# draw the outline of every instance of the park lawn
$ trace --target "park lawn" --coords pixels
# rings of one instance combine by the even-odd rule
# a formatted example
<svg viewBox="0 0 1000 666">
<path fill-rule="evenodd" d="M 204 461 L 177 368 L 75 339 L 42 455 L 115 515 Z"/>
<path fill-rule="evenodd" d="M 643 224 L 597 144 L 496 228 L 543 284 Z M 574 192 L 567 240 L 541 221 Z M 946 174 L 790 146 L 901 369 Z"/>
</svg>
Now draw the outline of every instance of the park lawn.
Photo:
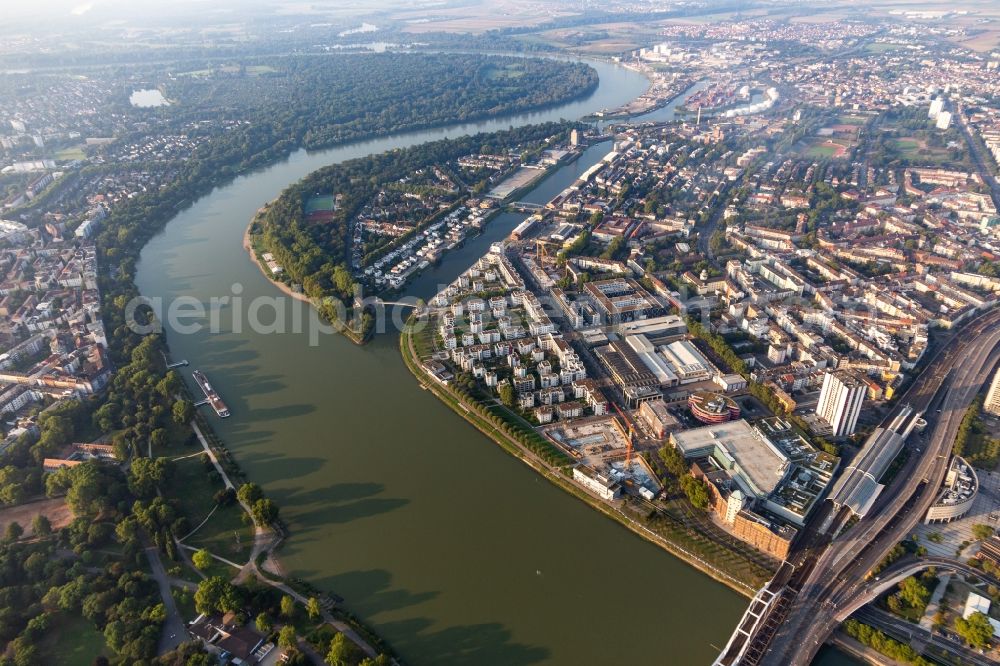
<svg viewBox="0 0 1000 666">
<path fill-rule="evenodd" d="M 209 479 L 207 466 L 202 463 L 201 455 L 173 461 L 173 473 L 169 486 L 166 490 L 167 497 L 178 502 L 180 513 L 186 517 L 190 524 L 190 529 L 194 529 L 211 511 L 215 507 L 214 493 L 223 488 L 222 483 L 213 484 Z"/>
<path fill-rule="evenodd" d="M 919 606 L 914 606 L 904 605 L 900 612 L 896 613 L 890 610 L 886 602 L 883 607 L 889 612 L 914 624 L 918 623 L 925 614 L 927 605 Z M 939 582 L 938 578 L 934 577 L 926 580 L 920 577 L 921 582 L 932 594 Z M 893 590 L 893 593 L 900 588 L 897 585 Z"/>
<path fill-rule="evenodd" d="M 258 75 L 267 73 L 271 73 L 279 71 L 273 67 L 265 65 L 252 65 L 246 67 L 246 73 L 252 75 Z"/>
<path fill-rule="evenodd" d="M 865 52 L 872 54 L 880 54 L 899 49 L 903 45 L 896 43 L 870 43 L 865 46 Z"/>
<path fill-rule="evenodd" d="M 893 140 L 897 149 L 901 151 L 914 151 L 920 148 L 922 144 L 922 142 L 914 138 L 901 138 Z"/>
<path fill-rule="evenodd" d="M 952 162 L 950 151 L 944 148 L 934 147 L 928 147 L 924 140 L 914 137 L 900 137 L 892 140 L 893 145 L 899 152 L 901 157 L 907 161 L 929 165 L 939 163 Z"/>
<path fill-rule="evenodd" d="M 568 455 L 536 431 L 533 425 L 514 411 L 500 404 L 487 405 L 487 410 L 492 414 L 497 415 L 505 422 L 521 432 L 527 439 L 529 448 L 537 455 L 546 459 L 551 464 L 558 466 L 565 466 L 574 462 Z"/>
<path fill-rule="evenodd" d="M 220 577 L 228 581 L 238 574 L 239 570 L 229 565 L 214 559 L 212 563 L 207 569 L 202 570 L 202 573 L 207 577 Z"/>
<path fill-rule="evenodd" d="M 203 579 L 193 567 L 184 565 L 179 565 L 173 577 L 196 585 L 200 583 Z M 186 554 L 190 557 L 194 553 L 186 550 Z M 175 598 L 177 595 L 176 590 L 174 594 Z"/>
<path fill-rule="evenodd" d="M 183 591 L 177 588 L 171 588 L 171 593 L 178 610 L 182 618 L 186 621 L 196 618 L 198 614 L 196 610 L 193 598 L 193 593 Z"/>
<path fill-rule="evenodd" d="M 198 548 L 207 548 L 214 553 L 237 562 L 245 561 L 252 549 L 253 529 L 242 521 L 243 511 L 240 505 L 234 502 L 231 506 L 220 506 L 197 532 L 186 539 L 183 543 Z M 175 471 L 167 495 L 178 502 L 180 512 L 188 519 L 190 531 L 195 529 L 209 514 L 215 506 L 214 494 L 225 488 L 221 481 L 212 483 L 209 479 L 209 473 L 201 461 L 200 456 L 174 461 Z M 239 545 L 237 545 L 235 534 L 239 534 Z"/>
<path fill-rule="evenodd" d="M 197 444 L 191 427 L 188 423 L 178 424 L 171 418 L 167 427 L 168 435 L 167 446 L 171 448 L 170 453 L 177 455 L 185 455 L 199 450 L 198 446 L 187 446 L 188 443 Z"/>
<path fill-rule="evenodd" d="M 90 666 L 98 655 L 111 656 L 111 651 L 106 647 L 103 635 L 89 622 L 80 616 L 60 613 L 53 621 L 51 630 L 47 632 L 38 645 L 39 653 L 39 663 L 51 666 Z"/>
<path fill-rule="evenodd" d="M 485 79 L 490 80 L 518 79 L 524 75 L 524 69 L 519 65 L 513 64 L 502 67 L 497 67 L 491 66 L 486 69 L 485 74 Z"/>
<path fill-rule="evenodd" d="M 206 548 L 215 554 L 238 563 L 244 563 L 249 557 L 252 549 L 254 532 L 251 525 L 242 521 L 244 513 L 238 502 L 226 507 L 220 507 L 212 516 L 207 523 L 184 542 L 188 545 L 198 548 Z"/>
<path fill-rule="evenodd" d="M 963 456 L 969 463 L 978 468 L 993 471 L 1000 463 L 1000 440 L 993 438 L 987 433 L 971 433 L 968 438 Z"/>
</svg>

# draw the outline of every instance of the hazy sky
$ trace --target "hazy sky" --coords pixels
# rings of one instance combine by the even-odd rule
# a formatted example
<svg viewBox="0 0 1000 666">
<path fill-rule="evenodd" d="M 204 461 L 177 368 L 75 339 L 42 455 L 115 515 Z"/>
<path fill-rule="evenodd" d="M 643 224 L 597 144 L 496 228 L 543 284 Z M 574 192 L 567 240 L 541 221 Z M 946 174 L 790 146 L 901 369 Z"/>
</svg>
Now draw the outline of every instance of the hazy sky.
<svg viewBox="0 0 1000 666">
<path fill-rule="evenodd" d="M 344 1 L 330 2 L 325 0 L 0 0 L 0 32 L 4 27 L 17 31 L 25 28 L 29 31 L 51 29 L 58 31 L 119 23 L 153 26 L 165 21 L 190 20 L 193 25 L 209 16 L 217 17 L 231 15 L 237 19 L 244 19 L 262 15 L 272 15 L 283 6 L 335 5 Z M 352 5 L 369 4 L 370 0 L 353 0 Z"/>
<path fill-rule="evenodd" d="M 162 13 L 166 10 L 172 12 L 181 7 L 214 4 L 211 0 L 1 0 L 0 5 L 0 17 L 60 18 L 86 15 L 94 12 L 106 14 L 110 11 L 123 11 L 133 14 L 144 12 Z"/>
<path fill-rule="evenodd" d="M 224 7 L 234 10 L 249 8 L 259 10 L 267 8 L 276 9 L 281 6 L 306 8 L 313 7 L 323 7 L 332 10 L 347 6 L 355 8 L 368 6 L 374 9 L 383 8 L 388 5 L 405 6 L 418 4 L 417 0 L 0 0 L 0 20 L 7 18 L 47 18 L 51 19 L 99 15 L 112 18 L 116 13 L 137 17 L 143 14 L 172 15 L 202 11 L 206 6 L 215 9 Z"/>
</svg>

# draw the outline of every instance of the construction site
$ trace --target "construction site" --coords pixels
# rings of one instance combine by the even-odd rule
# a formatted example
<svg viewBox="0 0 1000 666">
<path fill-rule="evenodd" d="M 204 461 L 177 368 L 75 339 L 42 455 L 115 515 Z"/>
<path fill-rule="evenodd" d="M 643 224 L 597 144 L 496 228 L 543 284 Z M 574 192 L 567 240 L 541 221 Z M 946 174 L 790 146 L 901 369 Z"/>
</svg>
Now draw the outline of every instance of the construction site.
<svg viewBox="0 0 1000 666">
<path fill-rule="evenodd" d="M 610 481 L 619 483 L 625 488 L 648 499 L 655 497 L 661 489 L 661 484 L 642 456 L 637 453 L 633 445 L 635 434 L 630 425 L 627 429 L 619 419 L 612 416 L 597 416 L 545 426 L 541 432 L 569 452 L 585 466 L 601 474 Z"/>
</svg>

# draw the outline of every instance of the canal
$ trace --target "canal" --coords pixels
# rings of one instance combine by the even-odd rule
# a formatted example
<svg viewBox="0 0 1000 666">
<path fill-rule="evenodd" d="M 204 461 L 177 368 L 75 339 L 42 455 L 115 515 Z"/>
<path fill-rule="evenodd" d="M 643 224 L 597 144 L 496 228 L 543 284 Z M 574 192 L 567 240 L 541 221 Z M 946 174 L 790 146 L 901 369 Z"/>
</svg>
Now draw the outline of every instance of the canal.
<svg viewBox="0 0 1000 666">
<path fill-rule="evenodd" d="M 347 605 L 386 638 L 409 664 L 538 664 L 709 663 L 724 643 L 746 603 L 743 598 L 629 532 L 543 480 L 452 413 L 418 385 L 401 362 L 395 334 L 381 335 L 365 347 L 356 347 L 338 335 L 323 335 L 312 345 L 308 331 L 265 335 L 234 324 L 235 305 L 223 307 L 221 332 L 168 333 L 172 354 L 206 373 L 230 407 L 232 418 L 211 421 L 246 472 L 279 504 L 292 536 L 280 553 L 286 572 L 343 596 Z M 647 83 L 639 74 L 598 62 L 601 84 L 588 98 L 535 113 L 365 141 L 315 153 L 299 151 L 283 161 L 219 187 L 176 216 L 143 251 L 137 281 L 143 294 L 169 301 L 184 295 L 207 303 L 214 297 L 238 295 L 246 307 L 255 297 L 278 298 L 280 293 L 251 263 L 241 247 L 241 238 L 254 211 L 292 182 L 327 164 L 441 138 L 563 118 L 575 118 L 626 102 L 645 91 Z M 504 237 L 523 216 L 502 214 L 484 232 L 415 280 L 410 293 L 426 297 L 470 265 L 494 240 Z M 611 149 L 603 143 L 540 183 L 525 199 L 544 202 Z"/>
</svg>

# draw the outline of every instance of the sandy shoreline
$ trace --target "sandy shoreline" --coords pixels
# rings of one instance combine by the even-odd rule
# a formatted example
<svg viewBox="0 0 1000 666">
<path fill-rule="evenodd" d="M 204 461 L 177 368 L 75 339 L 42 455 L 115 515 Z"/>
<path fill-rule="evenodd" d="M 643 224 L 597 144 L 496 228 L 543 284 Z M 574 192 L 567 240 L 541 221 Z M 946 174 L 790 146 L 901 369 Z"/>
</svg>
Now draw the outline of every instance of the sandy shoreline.
<svg viewBox="0 0 1000 666">
<path fill-rule="evenodd" d="M 248 253 L 252 261 L 266 278 L 277 288 L 287 295 L 298 300 L 312 304 L 312 300 L 303 293 L 294 291 L 290 286 L 285 283 L 272 279 L 266 268 L 260 261 L 255 252 L 250 239 L 251 235 L 251 231 L 257 219 L 255 215 L 251 220 L 246 229 L 242 241 L 244 250 Z"/>
</svg>

